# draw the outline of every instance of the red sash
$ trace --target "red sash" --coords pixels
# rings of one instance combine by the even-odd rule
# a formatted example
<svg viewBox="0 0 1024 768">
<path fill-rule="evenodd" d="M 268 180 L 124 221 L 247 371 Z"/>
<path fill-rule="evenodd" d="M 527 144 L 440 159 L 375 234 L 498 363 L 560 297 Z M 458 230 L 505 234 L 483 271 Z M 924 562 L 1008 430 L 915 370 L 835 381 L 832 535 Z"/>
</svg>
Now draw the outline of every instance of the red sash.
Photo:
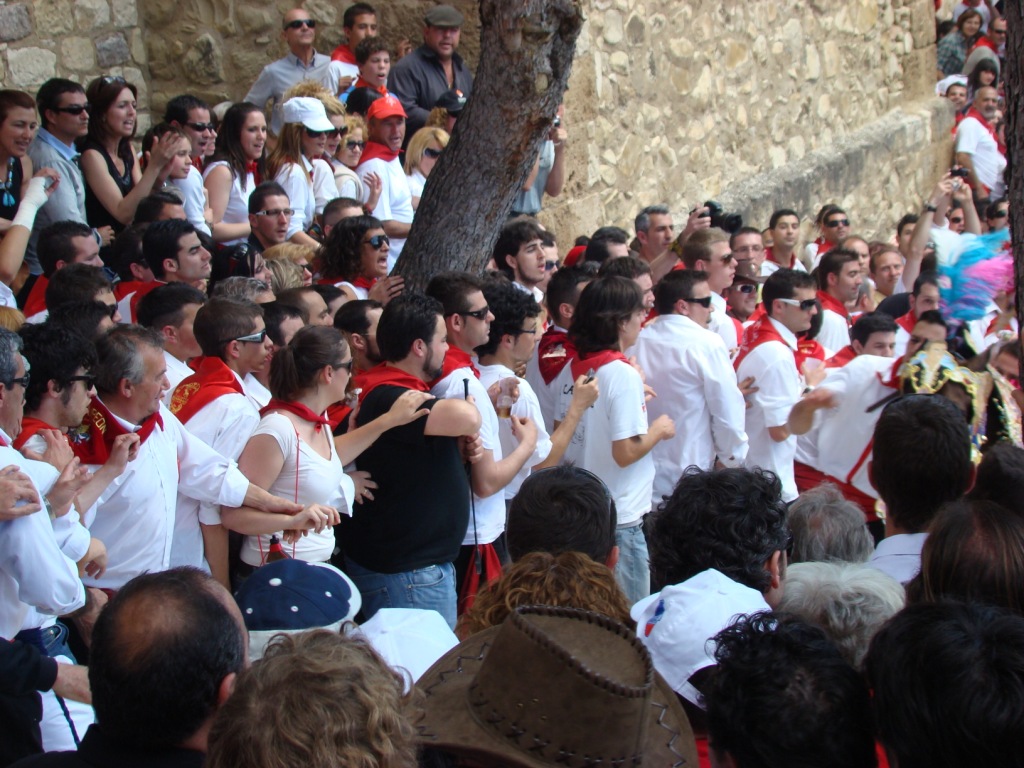
<svg viewBox="0 0 1024 768">
<path fill-rule="evenodd" d="M 183 380 L 175 389 L 171 400 L 170 409 L 184 425 L 205 406 L 221 396 L 233 393 L 244 394 L 243 387 L 234 373 L 219 357 L 199 357 L 190 364 L 196 372 Z"/>
<path fill-rule="evenodd" d="M 612 361 L 619 360 L 628 364 L 628 360 L 622 352 L 618 350 L 604 350 L 584 355 L 578 355 L 572 360 L 571 365 L 572 376 L 574 381 L 580 377 L 588 374 L 592 368 L 595 372 Z"/>
<path fill-rule="evenodd" d="M 22 426 L 21 431 L 12 444 L 15 449 L 20 451 L 26 442 L 37 433 L 43 430 L 49 430 L 60 431 L 58 428 L 34 417 L 24 417 L 22 421 Z"/>
<path fill-rule="evenodd" d="M 372 390 L 380 386 L 393 386 L 425 392 L 429 392 L 429 387 L 425 381 L 387 363 L 382 363 L 361 374 L 361 382 L 362 391 L 358 397 L 361 404 Z"/>
<path fill-rule="evenodd" d="M 400 150 L 396 151 L 391 150 L 388 146 L 372 141 L 368 141 L 364 147 L 357 170 L 364 164 L 373 159 L 381 159 L 387 162 L 395 160 L 399 155 Z"/>
<path fill-rule="evenodd" d="M 48 283 L 48 278 L 40 273 L 33 285 L 27 298 L 23 308 L 23 312 L 26 318 L 30 318 L 46 310 L 45 294 Z"/>
<path fill-rule="evenodd" d="M 379 278 L 368 278 L 364 276 L 360 276 L 351 281 L 351 284 L 355 287 L 367 290 L 368 291 L 375 285 Z"/>
<path fill-rule="evenodd" d="M 773 325 L 769 316 L 765 314 L 747 328 L 744 334 L 739 353 L 734 361 L 734 367 L 737 371 L 746 356 L 760 345 L 775 341 L 779 342 L 786 346 L 794 355 L 794 363 L 799 367 L 797 360 L 798 352 L 790 346 Z"/>
<path fill-rule="evenodd" d="M 575 347 L 569 339 L 567 332 L 551 326 L 542 336 L 537 349 L 539 370 L 545 383 L 550 385 L 576 353 Z"/>
<path fill-rule="evenodd" d="M 68 434 L 71 447 L 83 464 L 103 465 L 108 460 L 113 443 L 118 436 L 129 433 L 98 398 L 93 398 L 92 403 L 81 426 Z M 163 421 L 158 411 L 146 417 L 135 432 L 140 438 L 140 445 L 144 443 L 157 427 L 163 428 Z"/>
<path fill-rule="evenodd" d="M 270 412 L 277 411 L 284 411 L 292 414 L 303 420 L 313 423 L 317 432 L 320 432 L 324 426 L 330 427 L 330 423 L 328 417 L 324 414 L 318 414 L 302 403 L 281 400 L 276 398 L 272 398 L 268 405 L 260 410 L 260 414 L 261 418 Z"/>
<path fill-rule="evenodd" d="M 844 304 L 827 292 L 819 290 L 816 295 L 824 310 L 830 310 L 844 318 L 849 326 L 850 320 L 848 311 Z"/>
<path fill-rule="evenodd" d="M 857 355 L 852 346 L 853 345 L 847 345 L 826 361 L 826 368 L 841 368 L 854 359 Z"/>
<path fill-rule="evenodd" d="M 802 371 L 804 362 L 808 359 L 816 359 L 824 362 L 825 358 L 825 350 L 816 340 L 803 338 L 798 340 L 798 345 L 797 350 L 794 356 L 798 371 Z"/>
<path fill-rule="evenodd" d="M 331 55 L 331 60 L 355 65 L 359 65 L 354 54 L 347 44 L 343 43 L 334 49 Z"/>
<path fill-rule="evenodd" d="M 454 346 L 450 346 L 447 352 L 444 362 L 441 374 L 435 382 L 443 379 L 455 371 L 464 368 L 470 368 L 476 378 L 480 379 L 480 373 L 473 363 L 470 355 Z"/>
<path fill-rule="evenodd" d="M 914 311 L 912 309 L 911 311 L 900 317 L 895 320 L 898 326 L 905 330 L 908 334 L 912 334 L 914 326 L 916 325 L 917 319 Z"/>
</svg>

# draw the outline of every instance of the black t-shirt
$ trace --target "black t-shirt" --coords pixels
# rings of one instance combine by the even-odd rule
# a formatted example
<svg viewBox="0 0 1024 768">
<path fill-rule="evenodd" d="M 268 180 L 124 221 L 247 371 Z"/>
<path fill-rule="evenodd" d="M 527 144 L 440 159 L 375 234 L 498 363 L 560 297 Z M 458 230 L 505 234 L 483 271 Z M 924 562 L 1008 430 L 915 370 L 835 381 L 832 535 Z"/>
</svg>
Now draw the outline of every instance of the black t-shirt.
<svg viewBox="0 0 1024 768">
<path fill-rule="evenodd" d="M 424 435 L 427 418 L 423 417 L 406 425 L 387 431 L 356 460 L 357 469 L 369 471 L 378 488 L 373 491 L 375 499 L 355 505 L 352 518 L 342 516 L 338 537 L 346 557 L 367 569 L 382 573 L 398 573 L 454 561 L 467 530 L 469 519 L 469 483 L 456 438 Z M 407 389 L 395 386 L 377 386 L 364 400 L 357 416 L 357 425 L 361 426 L 385 413 Z M 432 408 L 436 401 L 427 401 L 424 407 Z"/>
</svg>

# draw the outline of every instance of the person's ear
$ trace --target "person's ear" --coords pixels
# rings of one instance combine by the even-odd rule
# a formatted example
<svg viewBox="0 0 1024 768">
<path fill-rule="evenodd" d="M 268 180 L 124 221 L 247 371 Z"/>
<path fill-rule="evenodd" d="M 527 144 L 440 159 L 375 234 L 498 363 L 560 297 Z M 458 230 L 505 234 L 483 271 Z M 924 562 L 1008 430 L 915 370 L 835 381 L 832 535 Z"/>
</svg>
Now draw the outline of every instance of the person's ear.
<svg viewBox="0 0 1024 768">
<path fill-rule="evenodd" d="M 126 399 L 130 399 L 134 392 L 135 386 L 128 378 L 124 377 L 119 380 L 117 387 L 118 394 Z"/>
<path fill-rule="evenodd" d="M 620 550 L 618 546 L 614 545 L 609 552 L 607 558 L 606 556 L 605 565 L 613 572 L 619 560 Z"/>
<path fill-rule="evenodd" d="M 780 550 L 776 550 L 766 564 L 766 569 L 770 576 L 770 588 L 777 591 L 781 585 L 783 569 L 782 562 L 783 552 Z"/>
<path fill-rule="evenodd" d="M 851 345 L 856 354 L 859 355 L 863 354 L 863 345 L 857 340 L 852 340 Z"/>
<path fill-rule="evenodd" d="M 217 704 L 218 708 L 224 704 L 233 693 L 237 679 L 237 674 L 233 672 L 226 675 L 221 681 L 218 687 L 217 694 Z"/>
</svg>

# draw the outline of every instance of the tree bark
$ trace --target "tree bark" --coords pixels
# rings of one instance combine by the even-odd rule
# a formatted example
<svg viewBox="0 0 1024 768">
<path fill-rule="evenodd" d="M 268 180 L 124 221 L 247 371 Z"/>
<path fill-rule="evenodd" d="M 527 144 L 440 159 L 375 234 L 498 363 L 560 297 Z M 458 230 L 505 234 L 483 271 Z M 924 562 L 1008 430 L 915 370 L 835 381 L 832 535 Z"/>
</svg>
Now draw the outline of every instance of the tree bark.
<svg viewBox="0 0 1024 768">
<path fill-rule="evenodd" d="M 405 277 L 407 288 L 422 290 L 433 275 L 450 269 L 479 273 L 488 259 L 517 194 L 533 166 L 566 89 L 578 35 L 584 19 L 579 0 L 480 0 L 481 42 L 480 61 L 470 96 L 454 128 L 452 139 L 430 174 L 406 243 L 394 271 Z"/>
<path fill-rule="evenodd" d="M 1006 126 L 1007 158 L 1006 178 L 1008 187 L 1009 217 L 1015 280 L 1015 304 L 1019 328 L 1024 330 L 1024 89 L 1024 3 L 1020 0 L 1005 0 L 1004 11 L 1007 22 L 1007 37 L 1005 63 Z M 1024 362 L 1022 362 L 1020 375 L 1024 379 Z M 1017 345 L 1021 345 L 1020 334 Z"/>
</svg>

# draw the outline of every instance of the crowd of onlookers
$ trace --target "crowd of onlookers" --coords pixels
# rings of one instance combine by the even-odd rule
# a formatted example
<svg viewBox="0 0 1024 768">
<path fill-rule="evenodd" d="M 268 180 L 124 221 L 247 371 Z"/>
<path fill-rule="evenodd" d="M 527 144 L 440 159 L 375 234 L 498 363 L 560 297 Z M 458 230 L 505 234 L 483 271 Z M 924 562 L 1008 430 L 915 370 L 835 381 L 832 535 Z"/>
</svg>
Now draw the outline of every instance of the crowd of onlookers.
<svg viewBox="0 0 1024 768">
<path fill-rule="evenodd" d="M 343 11 L 344 42 L 328 56 L 315 50 L 316 20 L 301 7 L 284 13 L 281 35 L 289 53 L 265 68 L 242 102 L 217 106 L 181 94 L 136 146 L 136 86 L 118 77 L 47 81 L 35 95 L 4 89 L 0 97 L 0 437 L 0 765 L 109 766 L 716 765 L 1019 765 L 1024 744 L 1024 510 L 1019 337 L 1008 243 L 1001 77 L 1006 18 L 987 0 L 958 5 L 955 29 L 939 41 L 940 95 L 959 102 L 953 166 L 888 236 L 865 238 L 862 214 L 829 203 L 816 212 L 814 241 L 801 243 L 802 212 L 783 206 L 753 227 L 709 200 L 677 221 L 666 204 L 642 207 L 629 230 L 611 225 L 561 245 L 535 216 L 564 187 L 566 129 L 559 109 L 482 275 L 443 271 L 416 292 L 393 272 L 425 188 L 472 90 L 472 74 L 457 53 L 463 14 L 446 4 L 428 8 L 418 48 L 381 38 L 375 8 L 359 1 Z"/>
</svg>

